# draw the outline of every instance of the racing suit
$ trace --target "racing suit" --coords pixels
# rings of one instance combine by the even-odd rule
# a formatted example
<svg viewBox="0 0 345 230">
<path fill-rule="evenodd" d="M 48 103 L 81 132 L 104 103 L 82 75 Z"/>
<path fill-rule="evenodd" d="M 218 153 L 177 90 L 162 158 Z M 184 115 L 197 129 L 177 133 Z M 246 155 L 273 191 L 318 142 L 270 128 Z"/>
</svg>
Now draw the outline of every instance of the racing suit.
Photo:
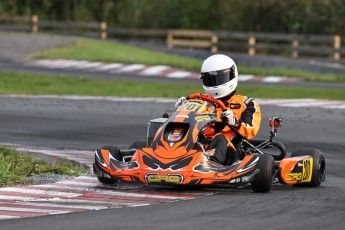
<svg viewBox="0 0 345 230">
<path fill-rule="evenodd" d="M 251 139 L 255 137 L 259 130 L 261 121 L 261 112 L 258 103 L 252 98 L 245 96 L 233 94 L 224 98 L 220 98 L 228 109 L 232 111 L 237 121 L 232 130 L 229 126 L 221 122 L 222 120 L 220 116 L 222 110 L 217 107 L 217 122 L 212 126 L 205 130 L 205 136 L 212 139 L 207 149 L 215 149 L 214 155 L 209 159 L 224 165 L 230 165 L 239 159 L 236 149 L 237 145 L 242 138 Z"/>
</svg>

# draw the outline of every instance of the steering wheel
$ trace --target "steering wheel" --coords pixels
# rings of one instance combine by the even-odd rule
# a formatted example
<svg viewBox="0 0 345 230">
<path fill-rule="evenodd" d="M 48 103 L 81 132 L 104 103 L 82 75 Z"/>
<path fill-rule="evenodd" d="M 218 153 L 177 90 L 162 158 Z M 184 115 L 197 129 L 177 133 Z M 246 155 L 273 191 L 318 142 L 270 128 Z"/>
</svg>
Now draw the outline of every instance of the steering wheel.
<svg viewBox="0 0 345 230">
<path fill-rule="evenodd" d="M 217 104 L 222 110 L 222 111 L 226 111 L 227 110 L 226 107 L 222 101 L 218 99 L 211 97 L 205 94 L 193 94 L 189 96 L 188 95 L 187 100 L 190 99 L 195 99 L 199 98 L 205 100 L 203 101 L 208 101 L 208 102 Z"/>
</svg>

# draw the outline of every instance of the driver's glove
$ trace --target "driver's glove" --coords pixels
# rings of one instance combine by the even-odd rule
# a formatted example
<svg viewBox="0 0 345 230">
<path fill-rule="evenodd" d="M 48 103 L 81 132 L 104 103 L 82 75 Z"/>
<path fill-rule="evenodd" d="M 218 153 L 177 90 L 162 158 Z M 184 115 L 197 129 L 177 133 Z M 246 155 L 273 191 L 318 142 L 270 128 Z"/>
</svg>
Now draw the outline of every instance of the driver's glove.
<svg viewBox="0 0 345 230">
<path fill-rule="evenodd" d="M 236 126 L 238 125 L 238 121 L 236 117 L 234 116 L 232 111 L 223 111 L 220 116 L 221 116 L 221 118 L 225 120 L 230 126 Z"/>
<path fill-rule="evenodd" d="M 176 101 L 175 105 L 175 109 L 179 106 L 186 101 L 186 97 L 183 96 L 181 97 Z"/>
</svg>

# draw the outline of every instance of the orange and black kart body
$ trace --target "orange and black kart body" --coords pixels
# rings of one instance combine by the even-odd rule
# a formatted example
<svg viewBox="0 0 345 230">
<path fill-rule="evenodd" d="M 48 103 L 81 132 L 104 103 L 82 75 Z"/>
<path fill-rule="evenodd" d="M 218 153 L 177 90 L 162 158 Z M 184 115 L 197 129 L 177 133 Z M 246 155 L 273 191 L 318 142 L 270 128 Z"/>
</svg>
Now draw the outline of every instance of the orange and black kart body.
<svg viewBox="0 0 345 230">
<path fill-rule="evenodd" d="M 108 146 L 95 150 L 94 172 L 102 183 L 114 183 L 119 180 L 129 182 L 139 182 L 152 184 L 199 185 L 222 184 L 241 185 L 250 183 L 255 192 L 269 192 L 275 178 L 284 184 L 290 184 L 297 185 L 301 184 L 317 186 L 325 179 L 325 160 L 323 155 L 318 149 L 297 149 L 290 158 L 284 158 L 286 154 L 285 148 L 280 142 L 272 141 L 281 122 L 281 118 L 270 119 L 272 130 L 269 140 L 256 140 L 248 141 L 243 138 L 238 146 L 238 150 L 242 156 L 240 160 L 231 165 L 224 166 L 209 160 L 209 153 L 203 149 L 208 139 L 202 134 L 205 129 L 216 122 L 216 106 L 220 106 L 223 110 L 227 109 L 221 101 L 202 94 L 194 94 L 188 97 L 188 101 L 178 108 L 170 118 L 154 120 L 149 123 L 148 140 L 140 145 L 125 151 L 113 146 Z M 279 152 L 277 154 L 271 151 Z"/>
</svg>

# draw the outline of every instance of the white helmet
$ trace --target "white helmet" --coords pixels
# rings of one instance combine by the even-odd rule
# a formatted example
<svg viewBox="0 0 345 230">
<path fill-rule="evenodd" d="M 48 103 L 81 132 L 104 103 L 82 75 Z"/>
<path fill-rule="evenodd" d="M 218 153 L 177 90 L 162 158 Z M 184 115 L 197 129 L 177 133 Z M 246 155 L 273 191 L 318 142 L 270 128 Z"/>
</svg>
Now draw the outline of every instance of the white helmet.
<svg viewBox="0 0 345 230">
<path fill-rule="evenodd" d="M 216 54 L 209 57 L 203 62 L 201 69 L 201 78 L 203 82 L 203 87 L 206 93 L 210 96 L 216 98 L 221 98 L 227 96 L 235 91 L 237 87 L 238 83 L 238 72 L 237 67 L 234 61 L 229 57 L 225 55 L 220 54 Z"/>
</svg>

